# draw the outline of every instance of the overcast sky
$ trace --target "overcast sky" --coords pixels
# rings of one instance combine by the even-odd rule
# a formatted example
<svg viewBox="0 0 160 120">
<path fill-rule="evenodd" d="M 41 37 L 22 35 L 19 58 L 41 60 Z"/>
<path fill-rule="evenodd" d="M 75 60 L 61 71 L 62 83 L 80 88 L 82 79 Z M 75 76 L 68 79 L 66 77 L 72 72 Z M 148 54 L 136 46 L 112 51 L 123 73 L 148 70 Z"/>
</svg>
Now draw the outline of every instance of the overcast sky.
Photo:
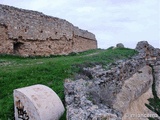
<svg viewBox="0 0 160 120">
<path fill-rule="evenodd" d="M 97 39 L 99 48 L 107 48 L 111 46 L 115 46 L 118 43 L 123 43 L 127 47 L 131 48 L 135 48 L 138 41 L 144 40 L 148 42 L 155 47 L 160 48 L 160 0 L 0 0 L 0 3 L 26 9 L 34 10 L 42 12 L 45 14 L 60 18 L 65 19 L 75 25 L 82 29 L 87 30 L 95 34 Z"/>
</svg>

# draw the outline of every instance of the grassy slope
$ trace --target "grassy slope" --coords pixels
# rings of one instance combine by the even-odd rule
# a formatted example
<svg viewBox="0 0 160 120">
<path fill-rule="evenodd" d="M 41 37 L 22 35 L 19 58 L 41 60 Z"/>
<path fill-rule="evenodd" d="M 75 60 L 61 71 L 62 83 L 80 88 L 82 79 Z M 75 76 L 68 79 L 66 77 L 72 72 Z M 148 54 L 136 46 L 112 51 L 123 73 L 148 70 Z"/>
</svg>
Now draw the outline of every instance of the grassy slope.
<svg viewBox="0 0 160 120">
<path fill-rule="evenodd" d="M 73 65 L 78 64 L 82 64 L 85 66 L 89 64 L 87 63 L 99 63 L 104 64 L 104 65 L 119 59 L 124 59 L 134 55 L 136 53 L 134 50 L 128 49 L 109 49 L 107 50 L 92 50 L 75 55 L 54 57 L 46 58 L 41 57 L 37 58 L 25 58 L 10 56 L 0 56 L 0 120 L 4 120 L 13 119 L 14 114 L 13 105 L 13 91 L 14 89 L 32 85 L 37 84 L 43 84 L 50 87 L 51 88 L 57 93 L 63 102 L 64 102 L 64 94 L 63 83 L 65 78 L 69 78 L 73 77 L 73 75 L 77 70 L 78 69 L 73 69 Z M 65 120 L 65 116 L 63 116 L 62 120 Z M 96 51 L 99 54 L 95 54 Z"/>
</svg>

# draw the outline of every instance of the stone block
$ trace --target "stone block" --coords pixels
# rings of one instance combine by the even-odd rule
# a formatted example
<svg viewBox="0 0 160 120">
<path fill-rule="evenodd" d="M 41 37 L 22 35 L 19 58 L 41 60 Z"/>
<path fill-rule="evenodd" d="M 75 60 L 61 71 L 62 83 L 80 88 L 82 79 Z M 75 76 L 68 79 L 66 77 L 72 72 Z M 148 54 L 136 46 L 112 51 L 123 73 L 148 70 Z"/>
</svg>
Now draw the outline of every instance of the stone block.
<svg viewBox="0 0 160 120">
<path fill-rule="evenodd" d="M 56 93 L 50 88 L 46 86 L 38 84 L 39 85 L 35 85 L 27 87 L 16 89 L 14 91 L 14 102 L 15 116 L 15 120 L 53 120 L 58 120 L 64 112 L 64 107 L 60 99 Z"/>
</svg>

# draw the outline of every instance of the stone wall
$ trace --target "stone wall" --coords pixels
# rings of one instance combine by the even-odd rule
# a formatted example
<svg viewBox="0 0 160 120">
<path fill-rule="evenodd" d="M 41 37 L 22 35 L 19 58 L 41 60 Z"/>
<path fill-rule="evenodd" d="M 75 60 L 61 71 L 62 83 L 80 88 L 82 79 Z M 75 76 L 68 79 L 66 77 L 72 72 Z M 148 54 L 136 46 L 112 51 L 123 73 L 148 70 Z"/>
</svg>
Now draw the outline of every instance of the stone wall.
<svg viewBox="0 0 160 120">
<path fill-rule="evenodd" d="M 1 40 L 0 49 L 0 53 L 11 54 L 16 54 L 24 56 L 44 55 L 67 54 L 73 52 L 79 52 L 91 49 L 93 49 L 97 48 L 97 42 L 94 34 L 84 30 L 82 30 L 65 20 L 45 15 L 42 13 L 34 11 L 21 9 L 16 8 L 4 5 L 0 5 L 0 42 Z"/>
<path fill-rule="evenodd" d="M 92 79 L 82 79 L 73 81 L 69 80 L 66 80 L 64 85 L 65 89 L 65 97 L 67 108 L 67 120 L 77 120 L 77 118 L 85 120 L 105 120 L 103 119 L 110 120 L 147 120 L 147 117 L 132 117 L 131 115 L 147 114 L 151 114 L 156 115 L 146 107 L 145 108 L 145 103 L 148 103 L 148 98 L 153 96 L 151 91 L 152 89 L 153 78 L 152 69 L 149 65 L 154 65 L 154 73 L 156 76 L 156 83 L 157 87 L 156 88 L 157 92 L 159 92 L 160 81 L 159 77 L 159 61 L 160 53 L 159 55 L 160 50 L 153 47 L 146 42 L 138 42 L 136 49 L 139 53 L 137 56 L 133 56 L 131 59 L 118 61 L 110 66 L 111 69 L 107 70 L 100 65 L 90 68 L 82 68 L 86 71 L 92 75 Z"/>
</svg>

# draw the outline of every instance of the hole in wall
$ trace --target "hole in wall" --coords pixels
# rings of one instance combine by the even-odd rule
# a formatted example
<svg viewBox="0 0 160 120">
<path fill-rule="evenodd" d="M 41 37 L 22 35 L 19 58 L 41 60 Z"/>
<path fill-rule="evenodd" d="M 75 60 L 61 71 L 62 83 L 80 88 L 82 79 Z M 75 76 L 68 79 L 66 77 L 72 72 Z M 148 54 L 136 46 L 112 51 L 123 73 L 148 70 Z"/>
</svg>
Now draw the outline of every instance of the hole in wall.
<svg viewBox="0 0 160 120">
<path fill-rule="evenodd" d="M 74 43 L 72 40 L 72 45 L 73 47 Z"/>
<path fill-rule="evenodd" d="M 25 32 L 27 32 L 27 29 L 25 29 Z"/>
<path fill-rule="evenodd" d="M 40 33 L 43 33 L 43 30 L 41 30 Z"/>
<path fill-rule="evenodd" d="M 8 26 L 6 24 L 0 23 L 0 27 L 5 27 L 3 28 L 8 29 Z"/>
<path fill-rule="evenodd" d="M 19 54 L 19 52 L 21 48 L 21 46 L 25 43 L 20 42 L 17 42 L 13 43 L 13 50 L 14 54 Z"/>
</svg>

